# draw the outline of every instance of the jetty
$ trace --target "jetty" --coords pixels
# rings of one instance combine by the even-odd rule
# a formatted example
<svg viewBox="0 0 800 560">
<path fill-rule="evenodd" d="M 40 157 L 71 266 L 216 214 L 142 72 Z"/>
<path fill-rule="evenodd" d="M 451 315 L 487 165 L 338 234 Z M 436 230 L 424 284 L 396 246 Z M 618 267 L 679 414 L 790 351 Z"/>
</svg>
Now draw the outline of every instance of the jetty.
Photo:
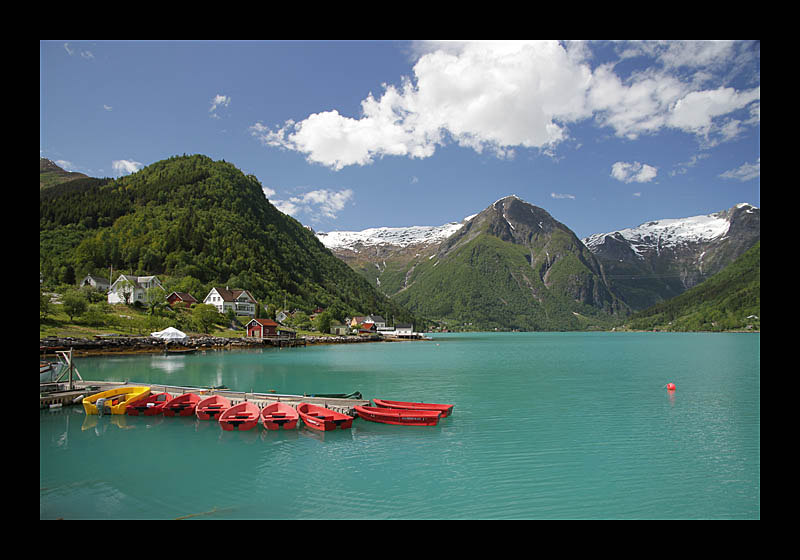
<svg viewBox="0 0 800 560">
<path fill-rule="evenodd" d="M 370 406 L 370 401 L 366 399 L 361 399 L 284 394 L 235 391 L 235 390 L 204 387 L 178 386 L 135 382 L 130 381 L 126 382 L 94 381 L 80 380 L 72 382 L 72 388 L 65 387 L 61 390 L 46 392 L 40 392 L 40 409 L 53 408 L 80 404 L 83 398 L 111 389 L 126 386 L 149 386 L 152 393 L 166 392 L 175 397 L 191 392 L 202 396 L 221 395 L 231 400 L 234 405 L 244 401 L 251 401 L 261 408 L 275 402 L 283 402 L 295 408 L 301 402 L 317 405 L 352 416 L 355 406 Z"/>
</svg>

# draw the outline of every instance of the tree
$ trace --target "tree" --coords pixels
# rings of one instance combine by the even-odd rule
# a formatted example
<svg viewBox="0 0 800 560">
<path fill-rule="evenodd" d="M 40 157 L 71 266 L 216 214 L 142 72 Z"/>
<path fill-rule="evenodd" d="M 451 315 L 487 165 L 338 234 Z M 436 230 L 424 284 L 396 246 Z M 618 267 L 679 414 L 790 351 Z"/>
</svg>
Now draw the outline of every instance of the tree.
<svg viewBox="0 0 800 560">
<path fill-rule="evenodd" d="M 197 304 L 193 310 L 193 318 L 198 330 L 205 333 L 209 333 L 215 323 L 219 321 L 221 316 L 215 306 L 208 304 Z"/>
<path fill-rule="evenodd" d="M 317 315 L 314 322 L 318 331 L 322 333 L 327 333 L 330 331 L 330 327 L 332 319 L 331 313 L 326 310 Z"/>
<path fill-rule="evenodd" d="M 63 308 L 72 322 L 74 316 L 83 314 L 88 309 L 88 301 L 85 295 L 80 291 L 73 289 L 68 291 L 62 296 Z"/>
<path fill-rule="evenodd" d="M 152 315 L 157 307 L 164 307 L 166 304 L 164 290 L 158 286 L 152 286 L 146 290 L 145 299 L 150 314 Z"/>
<path fill-rule="evenodd" d="M 44 292 L 40 289 L 40 320 L 44 319 L 49 315 L 51 311 L 50 306 L 50 296 Z"/>
</svg>

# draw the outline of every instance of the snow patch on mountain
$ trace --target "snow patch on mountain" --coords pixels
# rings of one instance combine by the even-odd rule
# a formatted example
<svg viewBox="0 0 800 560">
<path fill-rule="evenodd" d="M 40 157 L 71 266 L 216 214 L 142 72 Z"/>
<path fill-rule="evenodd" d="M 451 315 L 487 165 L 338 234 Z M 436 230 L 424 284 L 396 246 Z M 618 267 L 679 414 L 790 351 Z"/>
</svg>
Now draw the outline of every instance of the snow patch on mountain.
<svg viewBox="0 0 800 560">
<path fill-rule="evenodd" d="M 316 233 L 319 240 L 329 249 L 351 249 L 357 246 L 367 246 L 390 245 L 404 247 L 419 244 L 428 244 L 439 243 L 460 229 L 465 222 L 452 222 L 441 226 L 416 226 L 392 228 L 388 227 L 370 228 L 360 231 L 343 231 L 321 232 Z"/>
<path fill-rule="evenodd" d="M 638 256 L 643 258 L 645 252 L 654 250 L 659 251 L 665 248 L 673 248 L 683 244 L 706 242 L 725 237 L 729 229 L 730 221 L 719 212 L 706 215 L 674 219 L 664 219 L 645 223 L 633 228 L 629 228 L 607 233 L 594 234 L 581 240 L 587 247 L 595 253 L 596 248 L 604 243 L 607 236 L 622 240 L 627 241 Z M 740 208 L 745 205 L 736 205 Z"/>
</svg>

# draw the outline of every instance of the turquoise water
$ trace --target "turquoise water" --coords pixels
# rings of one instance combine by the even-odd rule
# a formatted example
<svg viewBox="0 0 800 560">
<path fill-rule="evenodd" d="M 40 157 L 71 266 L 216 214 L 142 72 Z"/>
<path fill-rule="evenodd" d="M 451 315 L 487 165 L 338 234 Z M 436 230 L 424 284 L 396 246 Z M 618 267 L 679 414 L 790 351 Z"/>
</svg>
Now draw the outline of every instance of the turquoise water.
<svg viewBox="0 0 800 560">
<path fill-rule="evenodd" d="M 84 379 L 199 385 L 224 385 L 237 390 L 299 394 L 361 391 L 365 397 L 455 403 L 454 414 L 433 427 L 390 426 L 356 419 L 351 430 L 321 433 L 302 428 L 289 432 L 224 432 L 218 425 L 189 418 L 85 416 L 81 407 L 40 411 L 40 519 L 760 519 L 760 334 L 676 333 L 485 333 L 435 335 L 433 341 L 331 345 L 249 351 L 223 351 L 168 357 L 158 355 L 79 359 L 75 362 Z M 678 387 L 672 394 L 663 388 L 670 381 Z"/>
</svg>

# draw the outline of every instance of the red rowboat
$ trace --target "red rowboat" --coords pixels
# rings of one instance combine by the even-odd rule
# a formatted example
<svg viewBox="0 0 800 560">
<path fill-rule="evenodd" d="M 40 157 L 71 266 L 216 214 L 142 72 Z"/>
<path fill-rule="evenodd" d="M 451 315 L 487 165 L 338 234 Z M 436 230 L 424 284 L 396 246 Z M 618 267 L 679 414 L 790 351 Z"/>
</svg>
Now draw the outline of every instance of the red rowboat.
<svg viewBox="0 0 800 560">
<path fill-rule="evenodd" d="M 231 407 L 223 413 L 219 418 L 219 422 L 223 429 L 227 431 L 232 431 L 236 429 L 243 431 L 249 430 L 255 427 L 258 423 L 260 414 L 260 410 L 258 406 L 252 402 L 245 401 Z"/>
<path fill-rule="evenodd" d="M 199 420 L 213 420 L 218 419 L 220 415 L 231 407 L 231 401 L 227 398 L 220 395 L 214 395 L 200 401 L 196 407 L 196 415 Z"/>
<path fill-rule="evenodd" d="M 415 426 L 434 426 L 438 424 L 441 413 L 433 410 L 429 411 L 405 409 L 396 409 L 358 406 L 354 407 L 359 417 L 370 421 L 389 424 Z"/>
<path fill-rule="evenodd" d="M 451 415 L 455 405 L 449 404 L 421 403 L 415 402 L 394 401 L 381 399 L 373 399 L 373 401 L 377 407 L 397 409 L 422 410 L 432 410 L 441 412 L 441 417 L 443 418 Z"/>
<path fill-rule="evenodd" d="M 140 399 L 129 404 L 126 409 L 126 414 L 136 416 L 140 415 L 153 416 L 161 414 L 165 405 L 171 401 L 172 397 L 169 393 L 163 392 L 161 393 L 151 394 L 147 397 Z"/>
<path fill-rule="evenodd" d="M 195 415 L 195 410 L 198 404 L 202 399 L 199 395 L 192 393 L 186 393 L 172 399 L 163 406 L 163 414 L 168 417 L 181 416 L 191 416 Z"/>
<path fill-rule="evenodd" d="M 297 410 L 305 425 L 310 428 L 322 431 L 331 431 L 337 428 L 346 429 L 351 428 L 352 424 L 354 418 L 350 416 L 319 406 L 301 402 L 297 405 Z"/>
<path fill-rule="evenodd" d="M 261 420 L 264 427 L 270 430 L 278 430 L 282 427 L 284 429 L 292 429 L 296 428 L 299 417 L 298 413 L 294 408 L 287 404 L 281 402 L 277 402 L 267 405 L 261 412 Z"/>
</svg>

